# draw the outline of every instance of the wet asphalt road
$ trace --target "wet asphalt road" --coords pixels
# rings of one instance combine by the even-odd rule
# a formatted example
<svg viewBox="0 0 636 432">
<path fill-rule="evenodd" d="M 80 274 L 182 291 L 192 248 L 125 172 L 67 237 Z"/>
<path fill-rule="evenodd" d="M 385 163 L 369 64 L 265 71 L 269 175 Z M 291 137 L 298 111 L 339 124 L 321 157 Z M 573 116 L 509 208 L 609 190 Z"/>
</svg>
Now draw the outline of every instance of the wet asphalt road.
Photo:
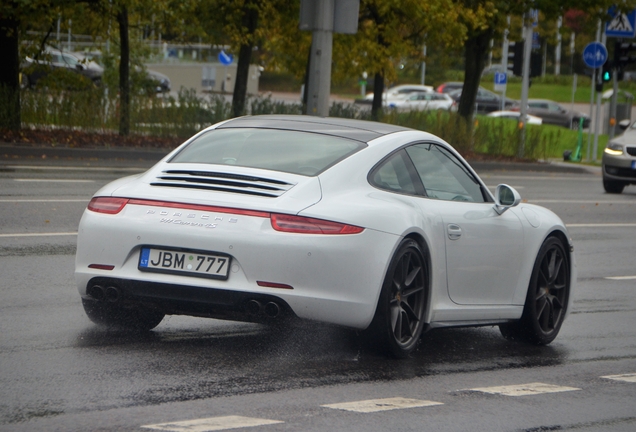
<svg viewBox="0 0 636 432">
<path fill-rule="evenodd" d="M 258 325 L 175 316 L 166 318 L 153 332 L 143 335 L 105 331 L 93 325 L 84 315 L 73 278 L 76 225 L 92 193 L 109 180 L 138 171 L 147 161 L 111 162 L 99 170 L 100 161 L 46 161 L 26 159 L 0 162 L 0 431 L 133 431 L 149 425 L 200 419 L 236 416 L 279 422 L 239 430 L 288 431 L 480 430 L 497 431 L 583 430 L 636 431 L 636 382 L 619 381 L 601 377 L 636 373 L 636 186 L 628 187 L 622 195 L 605 195 L 598 171 L 558 172 L 478 169 L 489 186 L 505 182 L 517 188 L 524 199 L 549 207 L 565 220 L 574 239 L 579 273 L 574 310 L 554 343 L 547 347 L 535 347 L 504 341 L 496 328 L 436 330 L 424 335 L 419 349 L 409 360 L 395 361 L 361 348 L 353 331 L 304 322 L 282 330 Z M 362 414 L 323 406 L 337 403 L 398 397 L 442 404 Z M 537 382 L 564 387 L 570 391 L 513 397 L 470 390 L 478 388 Z M 175 424 L 171 430 L 222 430 L 226 426 L 180 429 Z"/>
</svg>

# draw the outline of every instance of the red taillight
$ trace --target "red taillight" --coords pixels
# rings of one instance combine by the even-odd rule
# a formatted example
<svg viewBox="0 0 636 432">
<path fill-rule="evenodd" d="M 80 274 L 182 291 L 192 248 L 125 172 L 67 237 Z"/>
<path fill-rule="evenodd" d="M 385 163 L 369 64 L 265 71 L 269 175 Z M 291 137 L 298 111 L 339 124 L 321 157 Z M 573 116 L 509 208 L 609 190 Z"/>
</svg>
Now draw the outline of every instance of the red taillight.
<svg viewBox="0 0 636 432">
<path fill-rule="evenodd" d="M 291 285 L 279 283 L 263 281 L 257 281 L 257 285 L 263 287 L 275 288 L 284 289 L 294 289 Z"/>
<path fill-rule="evenodd" d="M 100 213 L 112 214 L 116 214 L 120 212 L 130 200 L 124 198 L 102 197 L 93 197 L 89 203 L 87 208 L 92 211 Z"/>
<path fill-rule="evenodd" d="M 90 264 L 88 267 L 92 269 L 107 270 L 113 270 L 115 266 L 114 265 L 98 264 Z"/>
<path fill-rule="evenodd" d="M 270 218 L 272 227 L 276 230 L 282 232 L 310 234 L 357 234 L 362 232 L 365 228 L 325 220 L 284 214 L 272 214 L 262 211 L 224 207 L 191 204 L 152 200 L 106 197 L 95 197 L 88 203 L 88 210 L 108 214 L 118 214 L 127 204 L 171 208 L 183 210 L 190 210 L 231 214 L 265 218 Z"/>
<path fill-rule="evenodd" d="M 278 231 L 284 232 L 310 234 L 354 234 L 361 233 L 365 229 L 360 227 L 324 220 L 291 215 L 279 214 L 271 214 L 271 223 L 273 228 Z"/>
</svg>

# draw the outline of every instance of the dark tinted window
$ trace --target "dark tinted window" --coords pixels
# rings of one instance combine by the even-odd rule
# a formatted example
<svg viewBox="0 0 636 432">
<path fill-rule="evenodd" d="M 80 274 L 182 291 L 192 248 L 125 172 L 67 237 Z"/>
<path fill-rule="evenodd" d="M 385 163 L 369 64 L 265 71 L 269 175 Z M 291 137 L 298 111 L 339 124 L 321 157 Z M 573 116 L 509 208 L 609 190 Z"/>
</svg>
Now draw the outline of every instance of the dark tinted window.
<svg viewBox="0 0 636 432">
<path fill-rule="evenodd" d="M 371 183 L 380 188 L 392 191 L 410 194 L 415 194 L 416 188 L 410 175 L 406 164 L 404 151 L 400 151 L 392 155 L 373 171 L 371 178 Z"/>
<path fill-rule="evenodd" d="M 266 169 L 310 176 L 315 175 L 366 146 L 363 142 L 321 134 L 284 130 L 248 128 L 232 128 L 211 130 L 197 138 L 170 160 L 171 163 L 195 163 L 229 165 Z"/>
<path fill-rule="evenodd" d="M 476 202 L 486 202 L 480 185 L 470 172 L 466 168 L 454 155 L 443 147 L 431 144 L 416 144 L 406 149 L 424 185 L 427 196 L 437 199 Z"/>
</svg>

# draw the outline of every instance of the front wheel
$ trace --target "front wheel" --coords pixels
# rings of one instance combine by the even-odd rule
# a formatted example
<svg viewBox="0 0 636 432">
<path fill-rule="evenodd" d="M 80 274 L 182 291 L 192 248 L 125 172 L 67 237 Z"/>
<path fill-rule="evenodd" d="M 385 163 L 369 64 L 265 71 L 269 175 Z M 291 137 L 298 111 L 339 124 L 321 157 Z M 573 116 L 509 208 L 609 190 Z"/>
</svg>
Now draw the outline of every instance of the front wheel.
<svg viewBox="0 0 636 432">
<path fill-rule="evenodd" d="M 625 186 L 625 183 L 618 181 L 612 180 L 608 180 L 604 178 L 603 181 L 604 190 L 608 193 L 615 194 L 621 194 Z"/>
<path fill-rule="evenodd" d="M 429 275 L 428 264 L 418 243 L 410 239 L 404 239 L 391 261 L 384 282 L 371 328 L 374 341 L 380 343 L 382 347 L 392 355 L 398 358 L 405 358 L 415 349 L 425 325 L 424 320 L 428 296 L 429 284 Z"/>
<path fill-rule="evenodd" d="M 82 298 L 82 303 L 86 314 L 90 320 L 99 325 L 130 330 L 147 331 L 153 329 L 162 321 L 165 316 L 162 312 L 156 311 L 142 306 L 138 306 L 133 308 L 125 308 L 119 305 L 106 302 L 86 299 Z"/>
<path fill-rule="evenodd" d="M 549 237 L 541 247 L 537 256 L 531 276 L 528 292 L 521 320 L 513 323 L 500 325 L 501 334 L 508 339 L 515 339 L 522 340 L 539 345 L 547 345 L 555 339 L 565 318 L 570 292 L 570 266 L 569 259 L 563 242 L 555 237 Z"/>
</svg>

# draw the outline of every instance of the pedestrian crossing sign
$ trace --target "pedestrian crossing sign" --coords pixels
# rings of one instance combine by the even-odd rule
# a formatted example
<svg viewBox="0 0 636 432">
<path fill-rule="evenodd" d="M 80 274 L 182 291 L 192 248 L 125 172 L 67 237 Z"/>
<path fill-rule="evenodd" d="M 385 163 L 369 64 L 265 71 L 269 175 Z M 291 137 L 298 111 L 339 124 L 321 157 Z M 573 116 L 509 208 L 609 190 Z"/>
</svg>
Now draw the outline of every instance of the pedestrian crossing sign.
<svg viewBox="0 0 636 432">
<path fill-rule="evenodd" d="M 617 11 L 612 8 L 608 13 L 613 17 L 610 21 L 606 23 L 605 31 L 607 37 L 634 38 L 636 35 L 636 9 L 628 13 L 625 13 Z"/>
</svg>

